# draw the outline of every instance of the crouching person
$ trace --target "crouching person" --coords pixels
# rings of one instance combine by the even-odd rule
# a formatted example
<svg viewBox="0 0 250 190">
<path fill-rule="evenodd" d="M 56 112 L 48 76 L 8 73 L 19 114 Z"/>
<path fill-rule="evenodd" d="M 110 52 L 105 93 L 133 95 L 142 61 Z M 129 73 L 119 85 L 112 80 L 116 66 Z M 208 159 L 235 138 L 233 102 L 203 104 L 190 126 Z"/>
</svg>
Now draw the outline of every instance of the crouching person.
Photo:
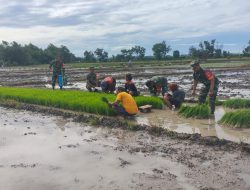
<svg viewBox="0 0 250 190">
<path fill-rule="evenodd" d="M 102 80 L 100 85 L 102 90 L 102 92 L 109 93 L 114 93 L 116 85 L 116 79 L 114 77 L 110 76 L 106 77 Z"/>
<path fill-rule="evenodd" d="M 124 117 L 131 116 L 133 116 L 137 114 L 138 112 L 138 108 L 136 103 L 134 99 L 130 94 L 126 93 L 124 88 L 122 87 L 118 87 L 116 91 L 117 96 L 115 101 L 114 102 L 109 104 L 118 114 Z"/>
<path fill-rule="evenodd" d="M 177 84 L 175 83 L 170 83 L 168 86 L 170 90 L 172 93 L 172 95 L 167 93 L 166 92 L 163 98 L 165 104 L 171 109 L 173 108 L 173 107 L 178 109 L 184 101 L 185 96 L 185 92 L 183 90 L 179 90 L 179 88 Z"/>
</svg>

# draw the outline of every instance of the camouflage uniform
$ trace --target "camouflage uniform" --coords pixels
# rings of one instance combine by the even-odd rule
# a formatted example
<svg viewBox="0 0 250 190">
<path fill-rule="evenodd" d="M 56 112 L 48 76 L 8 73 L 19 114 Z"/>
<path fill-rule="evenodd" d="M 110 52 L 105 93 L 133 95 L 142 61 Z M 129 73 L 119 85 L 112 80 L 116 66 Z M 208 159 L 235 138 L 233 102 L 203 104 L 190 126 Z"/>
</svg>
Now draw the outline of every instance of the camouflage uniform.
<svg viewBox="0 0 250 190">
<path fill-rule="evenodd" d="M 161 76 L 155 76 L 153 77 L 149 80 L 146 82 L 146 86 L 147 86 L 151 94 L 156 95 L 157 95 L 157 93 L 161 92 L 163 96 L 168 90 L 168 83 L 166 78 Z"/>
<path fill-rule="evenodd" d="M 87 76 L 87 82 L 86 87 L 88 90 L 88 91 L 92 92 L 92 88 L 94 88 L 98 86 L 97 76 L 96 73 L 92 72 L 90 72 Z"/>
<path fill-rule="evenodd" d="M 51 68 L 49 69 L 53 68 L 52 83 L 52 88 L 54 89 L 57 78 L 58 80 L 58 84 L 60 87 L 61 90 L 62 88 L 62 81 L 59 81 L 62 80 L 62 70 L 63 62 L 61 60 L 57 59 L 57 60 L 52 61 L 49 68 Z M 61 79 L 60 78 L 61 76 Z"/>
<path fill-rule="evenodd" d="M 212 75 L 212 72 L 207 70 L 206 71 L 201 68 L 200 68 L 198 72 L 194 72 L 193 74 L 194 80 L 195 80 L 205 85 L 201 88 L 201 90 L 199 96 L 199 103 L 205 103 L 206 99 L 207 96 L 210 89 L 210 85 L 211 83 L 209 79 Z M 215 102 L 218 91 L 219 81 L 217 77 L 215 77 L 214 92 L 212 96 L 209 96 L 209 103 L 212 115 L 214 113 L 215 109 Z"/>
</svg>

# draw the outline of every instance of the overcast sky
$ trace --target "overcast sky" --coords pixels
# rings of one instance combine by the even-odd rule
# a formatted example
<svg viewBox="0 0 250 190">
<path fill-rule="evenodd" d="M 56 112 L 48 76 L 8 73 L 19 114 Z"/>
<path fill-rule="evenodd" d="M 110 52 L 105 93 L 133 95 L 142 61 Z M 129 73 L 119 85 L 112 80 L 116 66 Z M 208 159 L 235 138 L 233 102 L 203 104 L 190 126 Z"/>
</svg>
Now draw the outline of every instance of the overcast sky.
<svg viewBox="0 0 250 190">
<path fill-rule="evenodd" d="M 97 48 L 104 48 L 110 55 L 119 53 L 122 48 L 130 48 L 135 45 L 139 45 L 146 48 L 146 54 L 150 56 L 153 44 L 164 41 L 171 46 L 173 50 L 178 49 L 182 53 L 187 53 L 191 45 L 197 46 L 200 41 L 217 39 L 219 47 L 232 52 L 241 52 L 250 39 L 250 0 L 69 0 L 7 0 L 0 0 L 0 40 L 4 40 L 9 42 L 14 41 L 23 44 L 31 43 L 45 49 L 50 42 L 57 46 L 64 45 L 68 47 L 76 56 L 83 56 L 84 50 L 94 50 Z"/>
</svg>

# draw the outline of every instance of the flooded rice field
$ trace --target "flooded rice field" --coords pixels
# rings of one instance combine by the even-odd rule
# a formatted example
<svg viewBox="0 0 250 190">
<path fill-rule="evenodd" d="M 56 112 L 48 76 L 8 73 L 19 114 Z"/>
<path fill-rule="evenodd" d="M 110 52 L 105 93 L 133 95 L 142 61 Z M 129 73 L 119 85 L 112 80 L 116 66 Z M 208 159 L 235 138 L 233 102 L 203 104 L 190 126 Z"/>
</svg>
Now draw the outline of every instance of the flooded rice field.
<svg viewBox="0 0 250 190">
<path fill-rule="evenodd" d="M 123 85 L 125 80 L 125 73 L 131 73 L 138 88 L 142 93 L 146 94 L 148 93 L 145 84 L 146 81 L 153 76 L 160 75 L 165 76 L 169 82 L 176 82 L 186 91 L 188 96 L 190 95 L 190 90 L 192 83 L 192 72 L 191 68 L 186 68 L 172 69 L 162 67 L 158 68 L 129 68 L 119 69 L 115 68 L 105 69 L 97 69 L 97 73 L 100 79 L 108 75 L 111 75 L 117 78 L 117 85 Z M 244 68 L 223 68 L 211 69 L 216 75 L 220 79 L 219 95 L 218 93 L 219 98 L 227 99 L 231 97 L 250 98 L 250 67 Z M 45 87 L 50 88 L 51 76 L 52 73 L 50 73 L 45 69 L 21 70 L 3 70 L 3 68 L 0 72 L 0 85 L 22 86 L 31 87 Z M 68 78 L 69 84 L 65 88 L 84 90 L 86 90 L 85 86 L 86 82 L 86 76 L 88 72 L 88 69 L 70 69 L 66 71 Z"/>
<path fill-rule="evenodd" d="M 183 140 L 171 139 L 165 136 L 154 136 L 147 133 L 145 131 L 131 132 L 125 130 L 102 128 L 98 128 L 84 124 L 74 122 L 68 119 L 25 111 L 19 111 L 0 107 L 0 189 L 11 190 L 39 190 L 48 189 L 52 190 L 71 189 L 120 189 L 198 189 L 250 189 L 250 159 L 249 154 L 235 150 L 225 151 L 212 146 L 200 145 Z M 151 122 L 150 115 L 147 115 Z"/>
<path fill-rule="evenodd" d="M 250 129 L 235 129 L 219 125 L 217 122 L 220 120 L 226 111 L 224 107 L 216 107 L 215 115 L 209 119 L 202 119 L 184 118 L 179 116 L 176 111 L 172 111 L 167 109 L 165 110 L 154 110 L 150 113 L 142 114 L 136 117 L 136 123 L 162 127 L 179 133 L 185 133 L 192 134 L 196 133 L 200 134 L 204 137 L 209 136 L 215 136 L 221 139 L 224 139 L 236 142 L 241 142 L 250 143 Z"/>
<path fill-rule="evenodd" d="M 230 70 L 226 71 L 214 70 L 215 74 L 219 78 L 220 82 L 218 97 L 222 99 L 226 99 L 235 97 L 242 98 L 250 98 L 250 70 L 246 70 L 232 71 Z M 143 94 L 148 94 L 147 88 L 144 83 L 153 76 L 156 75 L 161 75 L 167 78 L 169 82 L 177 82 L 180 86 L 187 93 L 187 97 L 190 97 L 191 92 L 192 80 L 192 73 L 190 70 L 188 73 L 186 69 L 180 70 L 174 70 L 170 73 L 162 74 L 164 72 L 158 72 L 154 70 L 151 70 L 153 74 L 147 75 L 148 69 L 143 73 L 135 73 L 129 72 L 133 74 L 134 79 L 133 79 L 138 89 Z M 86 90 L 86 81 L 84 77 L 82 77 L 83 79 L 79 81 L 70 81 L 69 77 L 69 84 L 64 89 L 71 89 Z M 130 71 L 125 71 L 119 74 L 118 75 L 114 70 L 113 73 L 117 79 L 117 85 L 124 85 L 125 79 L 125 74 Z M 47 88 L 51 88 L 50 82 L 49 78 L 46 78 L 47 82 L 42 86 Z M 198 89 L 202 86 L 198 85 Z"/>
</svg>

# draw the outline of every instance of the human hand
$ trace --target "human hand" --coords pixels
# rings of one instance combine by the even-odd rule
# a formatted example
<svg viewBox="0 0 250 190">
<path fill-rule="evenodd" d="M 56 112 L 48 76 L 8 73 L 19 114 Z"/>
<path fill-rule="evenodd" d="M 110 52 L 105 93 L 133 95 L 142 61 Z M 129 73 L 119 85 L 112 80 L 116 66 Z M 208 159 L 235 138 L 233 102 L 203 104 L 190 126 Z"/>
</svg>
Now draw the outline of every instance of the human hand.
<svg viewBox="0 0 250 190">
<path fill-rule="evenodd" d="M 208 94 L 210 95 L 208 96 L 212 96 L 214 93 L 213 89 L 212 91 L 211 89 Z"/>
<path fill-rule="evenodd" d="M 194 89 L 192 92 L 192 96 L 195 96 L 196 94 Z"/>
</svg>

